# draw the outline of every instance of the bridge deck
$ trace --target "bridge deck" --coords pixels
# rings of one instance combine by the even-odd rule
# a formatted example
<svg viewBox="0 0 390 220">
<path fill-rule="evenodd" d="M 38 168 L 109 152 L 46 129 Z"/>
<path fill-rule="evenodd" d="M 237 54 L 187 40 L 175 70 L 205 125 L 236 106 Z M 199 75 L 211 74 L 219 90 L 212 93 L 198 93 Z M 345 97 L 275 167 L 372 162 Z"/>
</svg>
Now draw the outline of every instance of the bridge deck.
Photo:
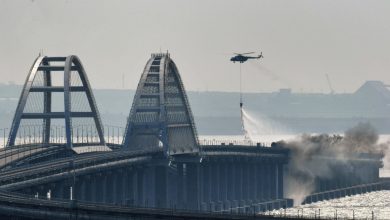
<svg viewBox="0 0 390 220">
<path fill-rule="evenodd" d="M 117 220 L 132 219 L 213 219 L 217 220 L 228 219 L 243 220 L 248 219 L 271 220 L 291 219 L 287 217 L 268 216 L 264 214 L 252 213 L 209 212 L 205 212 L 189 210 L 147 208 L 137 207 L 130 207 L 114 205 L 108 205 L 96 203 L 90 203 L 74 201 L 52 200 L 27 197 L 13 193 L 2 191 L 0 193 L 0 211 L 2 216 L 25 217 L 33 219 L 73 219 L 72 216 L 78 219 L 102 219 L 109 220 L 113 219 Z"/>
</svg>

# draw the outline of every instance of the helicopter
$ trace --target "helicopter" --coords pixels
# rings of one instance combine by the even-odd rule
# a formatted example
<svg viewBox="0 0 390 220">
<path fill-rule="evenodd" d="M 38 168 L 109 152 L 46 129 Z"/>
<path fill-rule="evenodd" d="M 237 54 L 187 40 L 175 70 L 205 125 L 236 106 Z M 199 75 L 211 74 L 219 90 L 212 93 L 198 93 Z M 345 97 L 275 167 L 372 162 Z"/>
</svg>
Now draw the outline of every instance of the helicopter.
<svg viewBox="0 0 390 220">
<path fill-rule="evenodd" d="M 229 60 L 233 62 L 233 63 L 238 62 L 243 63 L 247 61 L 249 59 L 258 59 L 263 58 L 262 51 L 259 56 L 244 56 L 248 54 L 252 54 L 255 52 L 249 52 L 247 53 L 234 53 L 236 56 L 233 57 Z"/>
</svg>

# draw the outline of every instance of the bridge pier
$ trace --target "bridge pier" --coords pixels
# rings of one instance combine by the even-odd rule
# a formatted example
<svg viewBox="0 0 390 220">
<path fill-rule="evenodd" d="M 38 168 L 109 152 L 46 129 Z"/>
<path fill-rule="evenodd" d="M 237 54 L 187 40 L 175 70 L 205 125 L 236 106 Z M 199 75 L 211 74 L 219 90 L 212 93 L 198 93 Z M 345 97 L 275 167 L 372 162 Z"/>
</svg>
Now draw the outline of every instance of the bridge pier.
<svg viewBox="0 0 390 220">
<path fill-rule="evenodd" d="M 102 174 L 102 192 L 103 194 L 102 199 L 103 203 L 109 204 L 110 202 L 110 197 L 111 195 L 110 190 L 109 175 L 111 175 L 107 172 Z"/>
<path fill-rule="evenodd" d="M 228 172 L 226 176 L 227 180 L 227 200 L 230 201 L 230 205 L 233 200 L 234 200 L 235 196 L 235 172 L 234 165 L 229 161 L 227 165 L 227 168 Z"/>
<path fill-rule="evenodd" d="M 61 181 L 57 182 L 56 181 L 53 185 L 52 193 L 52 197 L 55 198 L 64 199 L 64 183 Z M 29 193 L 27 192 L 27 194 L 31 194 Z"/>
<path fill-rule="evenodd" d="M 250 194 L 249 190 L 250 190 L 248 186 L 249 186 L 249 167 L 247 162 L 246 161 L 242 161 L 241 163 L 242 169 L 242 196 L 243 204 L 246 204 L 249 199 L 249 194 Z"/>
<path fill-rule="evenodd" d="M 250 187 L 249 192 L 250 190 L 249 197 L 253 204 L 257 202 L 257 196 L 256 198 L 257 192 L 257 186 L 256 188 L 257 180 L 257 170 L 255 164 L 256 163 L 251 162 L 249 165 L 249 181 Z"/>
<path fill-rule="evenodd" d="M 201 172 L 202 178 L 201 176 L 202 182 L 201 186 L 202 188 L 202 202 L 206 204 L 208 204 L 209 203 L 211 199 L 210 198 L 211 186 L 210 188 L 211 183 L 210 178 L 210 167 L 209 163 L 204 162 L 201 166 Z"/>
<path fill-rule="evenodd" d="M 145 202 L 144 204 L 144 168 L 139 168 L 139 170 L 137 172 L 137 178 L 136 176 L 137 184 L 137 188 L 136 186 L 137 192 L 136 190 L 137 196 L 137 201 L 136 206 L 144 206 Z"/>
<path fill-rule="evenodd" d="M 126 200 L 127 202 L 129 188 L 127 187 L 128 179 L 128 170 L 124 168 L 120 170 L 121 181 L 119 183 L 119 190 L 118 194 L 120 199 L 120 205 L 126 205 Z"/>
<path fill-rule="evenodd" d="M 188 205 L 187 207 L 188 209 L 197 210 L 199 209 L 199 168 L 198 164 L 192 163 L 188 163 L 186 169 L 186 186 L 187 184 L 186 190 L 187 194 L 186 201 L 188 201 Z"/>
<path fill-rule="evenodd" d="M 221 181 L 220 181 L 222 184 L 221 188 L 221 192 L 220 199 L 223 204 L 228 200 L 228 172 L 229 172 L 228 168 L 228 164 L 226 162 L 222 162 L 221 164 L 222 168 L 221 173 Z"/>
<path fill-rule="evenodd" d="M 164 166 L 158 166 L 154 169 L 156 169 L 155 174 L 155 207 L 167 208 L 167 190 L 168 192 L 167 185 L 167 168 Z"/>
<path fill-rule="evenodd" d="M 96 192 L 95 190 L 96 198 L 96 202 L 99 203 L 104 203 L 104 197 L 106 193 L 105 188 L 105 178 L 103 174 L 104 173 L 99 173 L 95 175 L 96 187 Z"/>
<path fill-rule="evenodd" d="M 276 197 L 277 199 L 281 199 L 284 198 L 283 181 L 283 164 L 279 163 L 280 164 L 275 164 L 277 169 L 277 175 L 276 173 L 277 179 L 276 187 L 277 189 L 277 193 Z"/>
<path fill-rule="evenodd" d="M 121 194 L 123 193 L 122 184 L 122 180 L 123 174 L 121 169 L 114 171 L 113 172 L 112 178 L 113 182 L 113 197 L 112 199 L 114 204 L 121 204 L 122 202 L 122 196 Z"/>
<path fill-rule="evenodd" d="M 182 163 L 177 163 L 177 174 L 176 179 L 175 177 L 177 183 L 176 200 L 176 207 L 179 209 L 183 209 L 185 208 L 184 193 L 184 173 L 184 164 Z"/>
<path fill-rule="evenodd" d="M 218 164 L 213 162 L 212 164 L 211 162 L 211 197 L 211 201 L 215 204 L 219 199 L 218 197 L 220 188 L 219 187 L 220 183 L 218 182 L 220 181 L 219 176 L 219 166 Z"/>
<path fill-rule="evenodd" d="M 113 198 L 115 184 L 114 180 L 115 182 L 114 176 L 112 171 L 107 171 L 104 176 L 105 188 L 106 193 L 105 194 L 105 203 L 108 204 L 112 204 L 114 203 Z"/>
<path fill-rule="evenodd" d="M 235 173 L 235 182 L 236 180 L 235 187 L 236 185 L 235 193 L 235 197 L 234 199 L 239 203 L 241 202 L 243 193 L 243 184 L 242 186 L 243 178 L 243 170 L 242 164 L 237 162 L 237 165 L 234 167 L 236 172 Z"/>
<path fill-rule="evenodd" d="M 90 184 L 88 188 L 90 188 L 90 193 L 91 193 L 90 197 L 90 201 L 96 203 L 97 201 L 97 195 L 98 191 L 97 188 L 98 190 L 97 183 L 97 176 L 92 174 L 90 177 Z"/>
<path fill-rule="evenodd" d="M 276 175 L 278 170 L 276 165 L 278 165 L 272 161 L 269 166 L 270 166 L 270 192 L 271 190 L 270 196 L 270 200 L 276 199 L 277 197 L 277 188 L 279 188 L 275 185 L 277 185 L 277 178 L 278 176 Z"/>
<path fill-rule="evenodd" d="M 132 187 L 130 190 L 130 198 L 129 205 L 131 206 L 135 206 L 137 205 L 139 200 L 138 189 L 138 173 L 136 167 L 134 167 L 131 172 L 130 174 L 131 178 L 130 182 Z"/>
</svg>

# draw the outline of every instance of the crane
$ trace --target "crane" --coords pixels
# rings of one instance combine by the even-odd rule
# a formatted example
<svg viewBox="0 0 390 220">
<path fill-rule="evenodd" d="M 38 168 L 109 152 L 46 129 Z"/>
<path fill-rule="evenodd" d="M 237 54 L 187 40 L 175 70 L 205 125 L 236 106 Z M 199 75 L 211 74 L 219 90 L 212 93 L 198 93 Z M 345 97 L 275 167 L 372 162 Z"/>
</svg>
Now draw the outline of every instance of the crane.
<svg viewBox="0 0 390 220">
<path fill-rule="evenodd" d="M 331 94 L 334 94 L 334 90 L 331 84 L 330 79 L 327 73 L 326 75 L 325 73 L 327 81 Z"/>
</svg>

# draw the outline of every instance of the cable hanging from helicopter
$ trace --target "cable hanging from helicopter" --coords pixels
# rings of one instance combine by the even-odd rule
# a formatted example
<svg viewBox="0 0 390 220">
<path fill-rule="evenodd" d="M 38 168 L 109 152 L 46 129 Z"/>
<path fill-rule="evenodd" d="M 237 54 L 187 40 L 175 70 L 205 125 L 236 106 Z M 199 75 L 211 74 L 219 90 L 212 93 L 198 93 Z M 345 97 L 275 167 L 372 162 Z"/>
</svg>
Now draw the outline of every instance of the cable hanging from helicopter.
<svg viewBox="0 0 390 220">
<path fill-rule="evenodd" d="M 239 62 L 240 66 L 239 67 L 239 75 L 240 79 L 239 82 L 240 104 L 240 113 L 241 123 L 242 129 L 244 133 L 246 139 L 249 139 L 247 130 L 245 129 L 243 109 L 243 103 L 242 84 L 242 73 L 241 64 L 249 60 L 250 59 L 257 59 L 264 58 L 262 54 L 262 52 L 257 56 L 245 56 L 247 55 L 255 53 L 256 52 L 250 52 L 246 53 L 233 53 L 236 55 L 229 60 L 233 62 L 233 63 L 238 62 Z"/>
<path fill-rule="evenodd" d="M 241 109 L 243 105 L 242 94 L 242 75 L 241 64 L 249 60 L 250 59 L 258 59 L 263 58 L 262 52 L 257 56 L 244 56 L 246 55 L 256 53 L 254 52 L 249 52 L 245 53 L 233 53 L 237 56 L 232 57 L 230 60 L 230 61 L 234 62 L 232 63 L 239 62 L 240 66 L 240 107 Z"/>
</svg>

